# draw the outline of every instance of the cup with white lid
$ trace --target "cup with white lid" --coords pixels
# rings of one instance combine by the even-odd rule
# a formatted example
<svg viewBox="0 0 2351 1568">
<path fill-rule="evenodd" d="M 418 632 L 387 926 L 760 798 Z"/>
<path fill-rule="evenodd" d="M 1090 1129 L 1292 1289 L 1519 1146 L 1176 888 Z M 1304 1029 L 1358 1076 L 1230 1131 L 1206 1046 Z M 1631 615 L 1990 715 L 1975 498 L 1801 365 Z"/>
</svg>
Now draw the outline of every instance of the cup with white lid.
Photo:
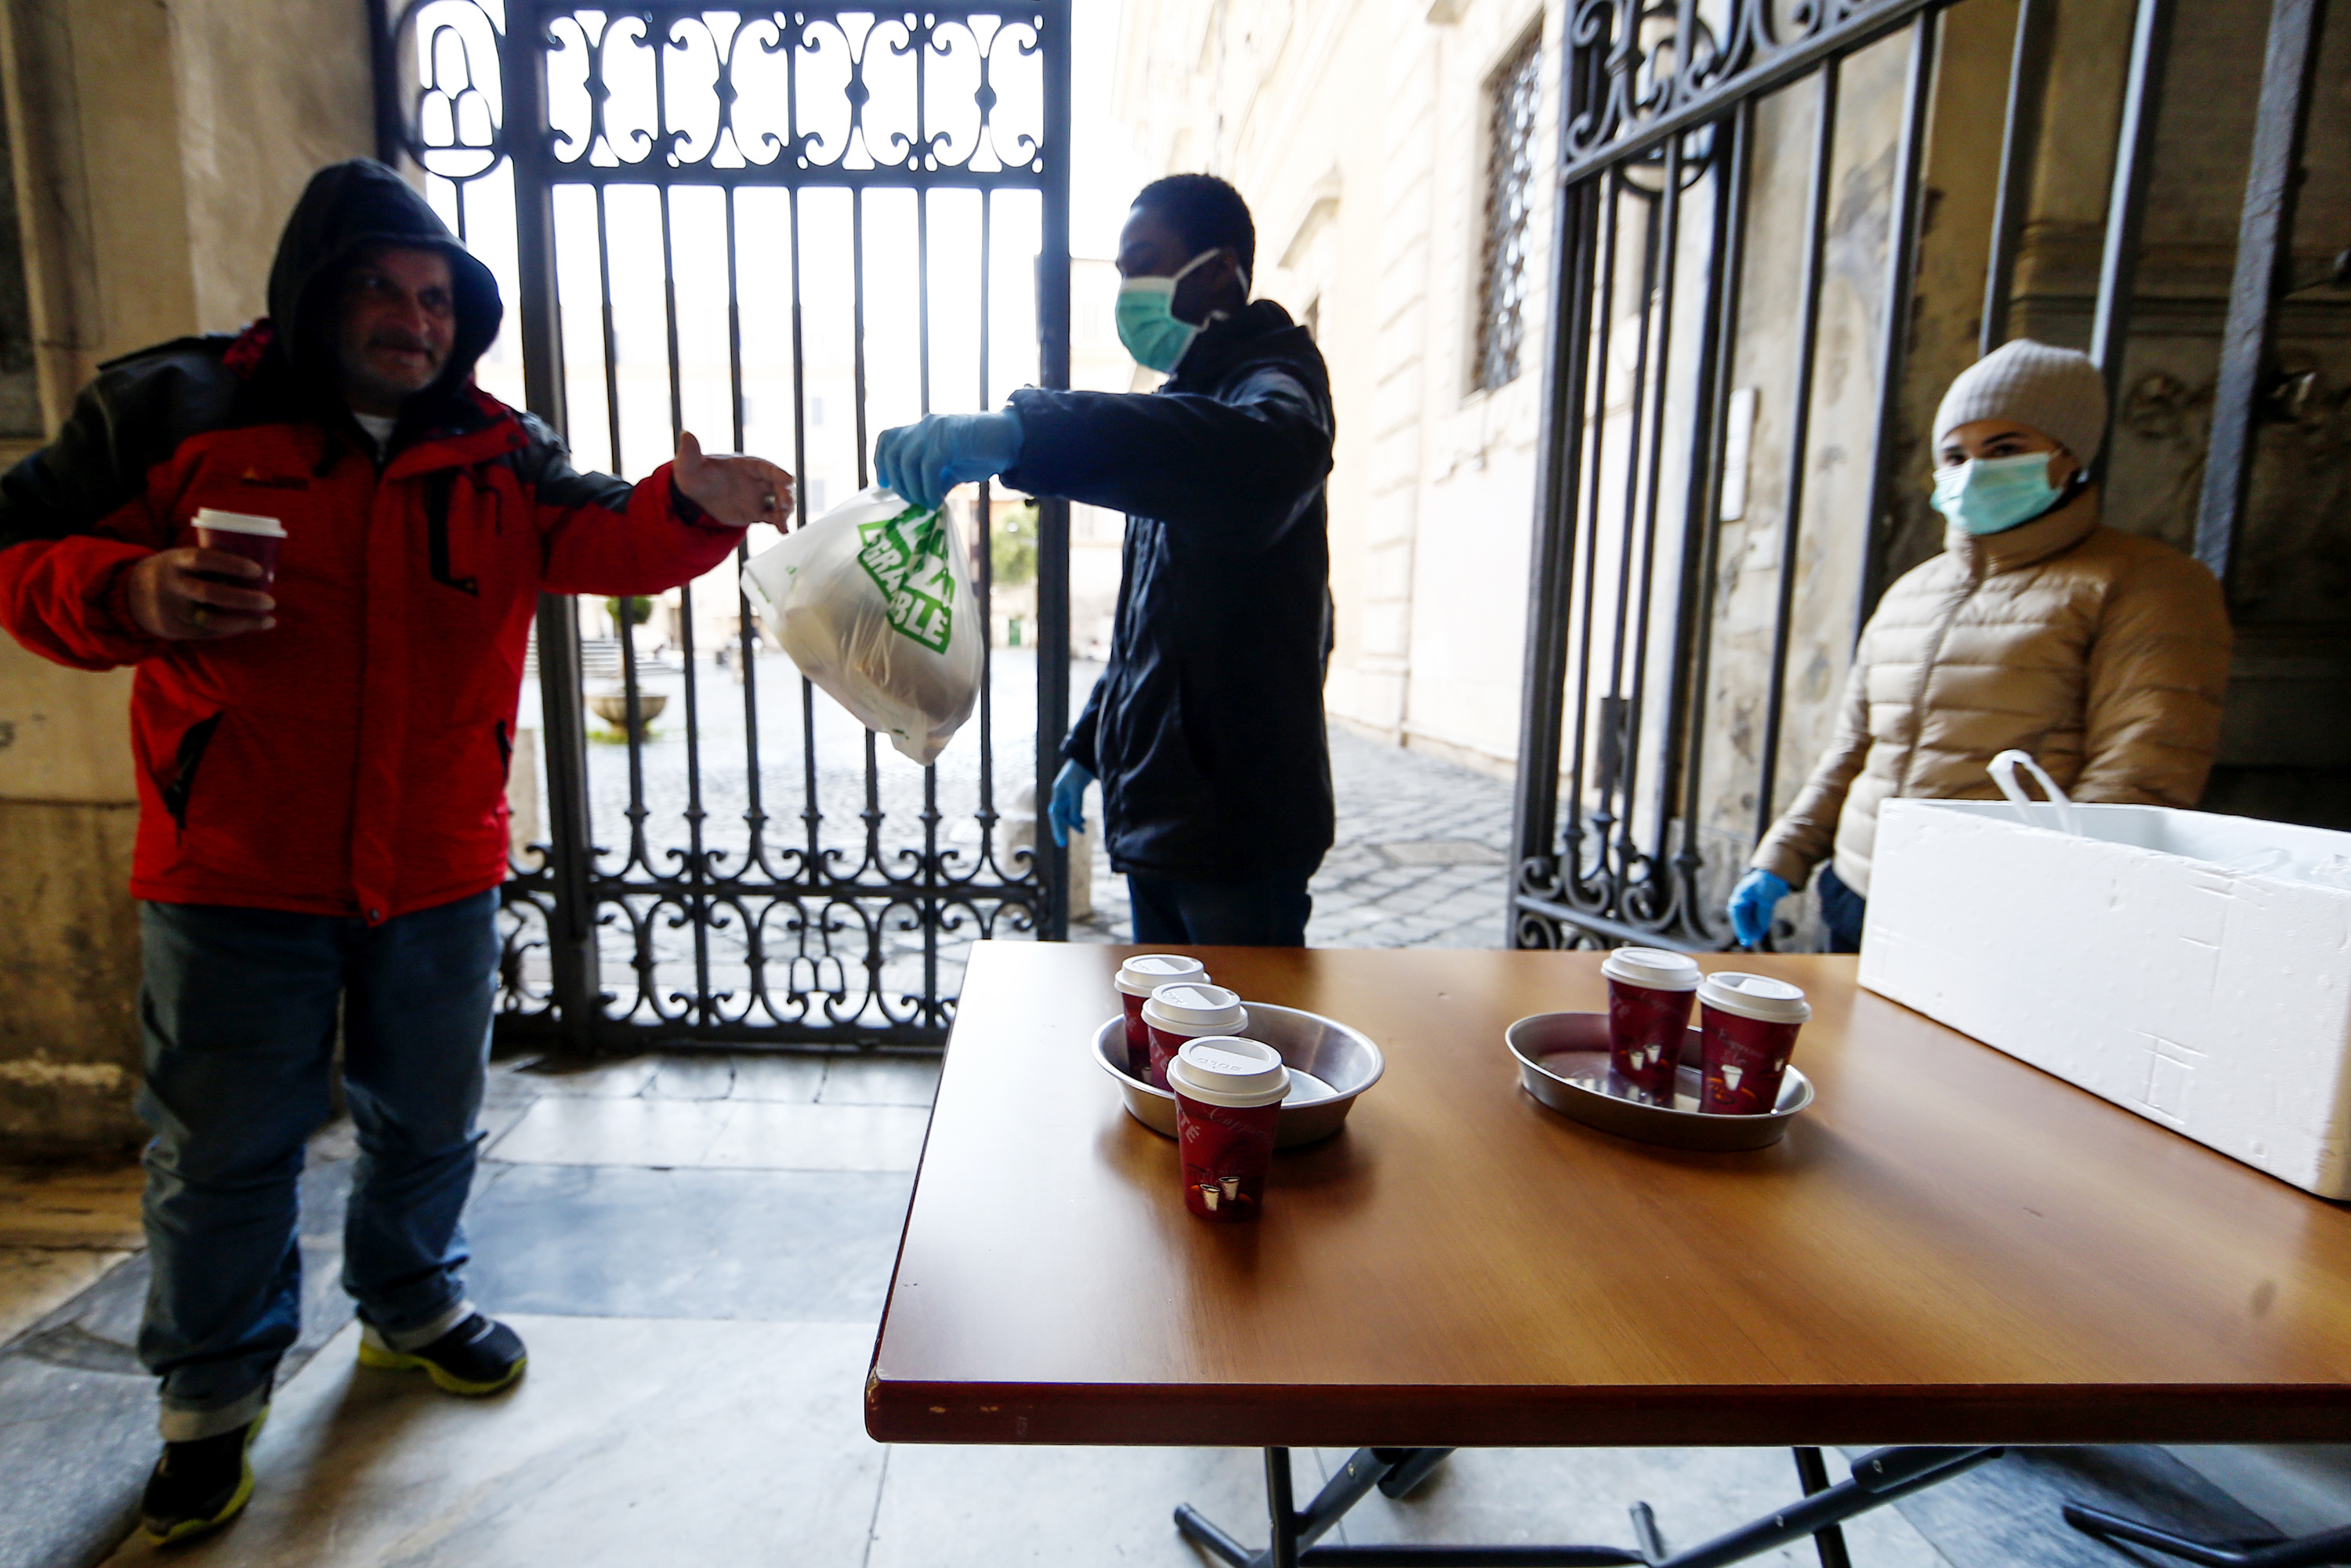
<svg viewBox="0 0 2351 1568">
<path fill-rule="evenodd" d="M 1703 1057 L 1703 1084 L 1698 1110 L 1714 1114 L 1759 1114 L 1775 1110 L 1782 1077 L 1801 1027 L 1812 1014 L 1801 988 L 1761 975 L 1723 971 L 1706 976 L 1698 988 Z"/>
<path fill-rule="evenodd" d="M 1204 977 L 1161 985 L 1153 991 L 1141 1009 L 1149 1039 L 1147 1079 L 1156 1088 L 1168 1089 L 1168 1062 L 1186 1040 L 1206 1037 L 1231 1035 L 1247 1027 L 1249 1018 L 1237 992 L 1207 983 Z"/>
<path fill-rule="evenodd" d="M 277 518 L 202 507 L 193 519 L 198 548 L 243 556 L 263 569 L 258 583 L 265 585 L 274 581 L 278 556 L 287 533 Z M 222 579 L 237 586 L 255 586 L 255 579 Z"/>
<path fill-rule="evenodd" d="M 1180 955 L 1144 954 L 1128 956 L 1118 972 L 1115 982 L 1124 1009 L 1125 1037 L 1132 1075 L 1141 1079 L 1148 1075 L 1149 1037 L 1142 1017 L 1144 1003 L 1158 987 L 1187 980 L 1205 983 L 1210 978 L 1200 960 Z"/>
<path fill-rule="evenodd" d="M 1608 1014 L 1612 1069 L 1641 1101 L 1672 1106 L 1678 1064 L 1700 976 L 1695 961 L 1686 955 L 1656 948 L 1626 947 L 1612 951 L 1601 966 L 1611 989 Z"/>
<path fill-rule="evenodd" d="M 1290 1071 L 1272 1046 L 1236 1036 L 1210 1036 L 1186 1040 L 1167 1066 L 1167 1077 L 1177 1105 L 1177 1143 L 1186 1207 L 1194 1215 L 1217 1221 L 1247 1220 L 1261 1213 L 1281 1103 L 1290 1088 Z"/>
</svg>

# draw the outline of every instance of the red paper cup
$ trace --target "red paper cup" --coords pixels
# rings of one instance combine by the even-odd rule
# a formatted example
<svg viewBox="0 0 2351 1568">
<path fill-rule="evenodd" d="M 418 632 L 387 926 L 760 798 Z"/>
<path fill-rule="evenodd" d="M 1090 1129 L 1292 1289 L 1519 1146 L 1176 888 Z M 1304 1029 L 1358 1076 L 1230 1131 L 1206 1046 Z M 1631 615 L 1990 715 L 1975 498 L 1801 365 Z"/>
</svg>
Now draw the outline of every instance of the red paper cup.
<svg viewBox="0 0 2351 1568">
<path fill-rule="evenodd" d="M 1205 983 L 1209 977 L 1199 960 L 1178 955 L 1137 955 L 1126 960 L 1114 980 L 1123 1006 L 1130 1075 L 1141 1079 L 1150 1076 L 1150 1040 L 1143 1014 L 1144 1004 L 1157 987 L 1190 979 Z"/>
<path fill-rule="evenodd" d="M 1625 948 L 1611 953 L 1601 967 L 1610 985 L 1609 1023 L 1612 1069 L 1638 1097 L 1652 1103 L 1672 1106 L 1676 1090 L 1676 1074 L 1699 978 L 1696 963 L 1687 956 L 1657 949 Z"/>
<path fill-rule="evenodd" d="M 1233 1037 L 1208 1037 L 1186 1041 L 1168 1070 L 1177 1105 L 1177 1137 L 1183 1196 L 1188 1212 L 1218 1222 L 1249 1221 L 1262 1212 L 1281 1101 L 1289 1090 L 1289 1073 L 1278 1052 L 1264 1043 Z"/>
<path fill-rule="evenodd" d="M 1704 1075 L 1699 1111 L 1718 1114 L 1759 1114 L 1775 1110 L 1784 1071 L 1802 1023 L 1811 1016 L 1801 988 L 1763 976 L 1724 972 L 1707 976 L 1697 993 L 1700 1006 Z"/>
<path fill-rule="evenodd" d="M 225 578 L 217 580 L 234 586 L 262 587 L 274 581 L 279 552 L 287 535 L 277 518 L 227 512 L 208 507 L 200 509 L 193 520 L 198 548 L 236 554 L 253 561 L 263 570 L 260 580 Z"/>
<path fill-rule="evenodd" d="M 1236 992 L 1199 981 L 1186 981 L 1159 987 L 1143 1007 L 1142 1015 L 1148 1037 L 1148 1059 L 1144 1074 L 1155 1088 L 1169 1089 L 1168 1064 L 1186 1042 L 1196 1039 L 1231 1035 L 1247 1026 L 1247 1013 Z"/>
</svg>

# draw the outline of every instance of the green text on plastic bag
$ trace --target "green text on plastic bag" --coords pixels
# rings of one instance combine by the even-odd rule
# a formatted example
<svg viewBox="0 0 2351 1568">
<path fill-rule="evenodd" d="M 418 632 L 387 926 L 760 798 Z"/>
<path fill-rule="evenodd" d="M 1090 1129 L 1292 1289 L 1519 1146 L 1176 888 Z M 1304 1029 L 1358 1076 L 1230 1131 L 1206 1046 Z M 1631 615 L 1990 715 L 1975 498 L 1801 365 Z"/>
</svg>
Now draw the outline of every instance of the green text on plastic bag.
<svg viewBox="0 0 2351 1568">
<path fill-rule="evenodd" d="M 889 624 L 899 632 L 938 653 L 945 653 L 950 643 L 955 584 L 946 555 L 950 537 L 940 512 L 912 507 L 893 517 L 858 526 L 862 544 L 857 560 L 885 597 Z"/>
</svg>

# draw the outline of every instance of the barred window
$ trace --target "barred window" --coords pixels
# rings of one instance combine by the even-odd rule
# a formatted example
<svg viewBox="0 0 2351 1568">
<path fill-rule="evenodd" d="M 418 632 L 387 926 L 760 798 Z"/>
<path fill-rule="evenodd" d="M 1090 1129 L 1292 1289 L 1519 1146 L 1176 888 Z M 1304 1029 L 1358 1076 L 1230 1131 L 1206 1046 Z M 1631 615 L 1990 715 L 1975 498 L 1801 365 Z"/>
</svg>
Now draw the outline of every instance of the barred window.
<svg viewBox="0 0 2351 1568">
<path fill-rule="evenodd" d="M 1519 374 L 1523 334 L 1523 307 L 1528 288 L 1528 247 L 1537 175 L 1536 121 L 1539 114 L 1541 30 L 1540 23 L 1521 38 L 1487 81 L 1489 125 L 1485 217 L 1475 362 L 1475 389 L 1487 391 L 1504 385 Z"/>
</svg>

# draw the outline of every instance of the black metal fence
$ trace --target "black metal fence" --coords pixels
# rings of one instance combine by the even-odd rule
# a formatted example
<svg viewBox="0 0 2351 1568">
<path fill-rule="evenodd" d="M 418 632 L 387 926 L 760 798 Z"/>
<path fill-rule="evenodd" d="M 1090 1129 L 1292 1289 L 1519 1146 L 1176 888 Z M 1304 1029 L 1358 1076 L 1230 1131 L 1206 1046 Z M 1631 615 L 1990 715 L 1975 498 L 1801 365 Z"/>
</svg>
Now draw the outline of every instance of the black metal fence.
<svg viewBox="0 0 2351 1568">
<path fill-rule="evenodd" d="M 881 425 L 943 406 L 985 409 L 1019 382 L 1068 385 L 1069 0 L 1008 7 L 947 4 L 905 14 L 826 5 L 730 12 L 682 4 L 594 8 L 546 0 L 417 0 L 392 16 L 378 3 L 379 137 L 434 178 L 471 246 L 511 267 L 526 402 L 569 436 L 583 465 L 641 475 L 688 429 L 790 462 L 809 516 L 868 483 L 872 440 Z M 976 718 L 936 765 L 920 769 L 890 755 L 775 655 L 732 568 L 684 590 L 659 628 L 653 605 L 590 606 L 611 632 L 583 643 L 580 601 L 543 599 L 535 640 L 546 832 L 517 857 L 506 894 L 501 1033 L 595 1048 L 630 1040 L 937 1044 L 951 1019 L 963 949 L 980 936 L 1063 935 L 1062 857 L 1050 841 L 1008 842 L 1008 795 L 1050 778 L 1068 713 L 1066 503 L 1040 502 L 1035 653 L 994 653 Z M 992 495 L 964 513 L 982 627 L 990 624 Z M 1008 347 L 991 328 L 1032 308 L 1034 327 Z M 591 726 L 589 661 L 598 657 L 613 684 L 591 694 L 608 726 Z"/>
<path fill-rule="evenodd" d="M 1700 950 L 1729 945 L 1720 903 L 1745 852 L 1783 805 L 1792 650 L 1806 611 L 1796 601 L 1808 486 L 1821 482 L 1824 281 L 1840 263 L 1831 211 L 1840 199 L 1844 73 L 1900 51 L 1899 118 L 1891 133 L 1885 240 L 1866 348 L 1875 402 L 1866 423 L 1866 557 L 1855 565 L 1855 612 L 1831 634 L 1857 634 L 1884 584 L 1920 227 L 1921 172 L 1944 16 L 1970 0 L 1575 0 L 1560 55 L 1561 143 L 1510 917 L 1514 946 L 1604 946 L 1630 941 Z M 1776 176 L 1778 229 L 1795 229 L 1793 284 L 1771 297 L 1785 358 L 1788 429 L 1769 459 L 1782 466 L 1775 580 L 1752 768 L 1729 789 L 1707 749 L 1725 730 L 1716 704 L 1722 507 L 1742 434 L 1732 415 L 1742 324 L 1760 271 L 1750 253 L 1764 174 Z M 2252 424 L 2268 385 L 2323 0 L 2275 0 L 2196 544 L 2225 581 L 2244 517 Z M 2138 0 L 2116 147 L 2091 351 L 2115 387 L 2129 329 L 2175 0 Z M 1980 347 L 2007 340 L 2010 301 L 2035 157 L 2055 0 L 2020 0 Z M 1772 114 L 1780 163 L 1758 166 L 1759 123 Z M 1724 800 L 1746 800 L 1752 833 L 1724 826 Z M 1801 211 L 1790 199 L 1793 147 L 1802 148 Z"/>
</svg>

